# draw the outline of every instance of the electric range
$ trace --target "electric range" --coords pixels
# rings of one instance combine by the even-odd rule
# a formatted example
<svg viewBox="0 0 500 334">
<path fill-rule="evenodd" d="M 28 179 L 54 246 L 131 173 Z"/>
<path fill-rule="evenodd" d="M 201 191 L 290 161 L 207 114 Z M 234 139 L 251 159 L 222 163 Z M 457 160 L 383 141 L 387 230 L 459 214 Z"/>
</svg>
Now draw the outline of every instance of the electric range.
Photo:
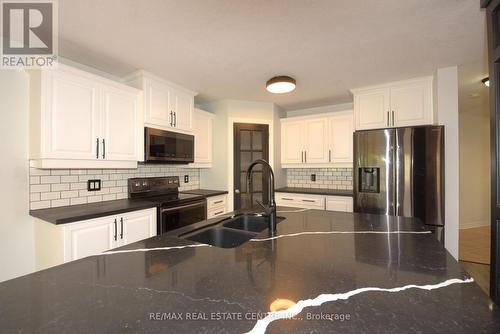
<svg viewBox="0 0 500 334">
<path fill-rule="evenodd" d="M 156 177 L 134 178 L 128 179 L 128 189 L 129 199 L 137 198 L 154 202 L 158 206 L 157 221 L 157 230 L 159 235 L 175 229 L 199 222 L 206 219 L 206 200 L 203 195 L 179 193 L 179 177 L 175 176 L 170 176 L 166 177 Z"/>
</svg>

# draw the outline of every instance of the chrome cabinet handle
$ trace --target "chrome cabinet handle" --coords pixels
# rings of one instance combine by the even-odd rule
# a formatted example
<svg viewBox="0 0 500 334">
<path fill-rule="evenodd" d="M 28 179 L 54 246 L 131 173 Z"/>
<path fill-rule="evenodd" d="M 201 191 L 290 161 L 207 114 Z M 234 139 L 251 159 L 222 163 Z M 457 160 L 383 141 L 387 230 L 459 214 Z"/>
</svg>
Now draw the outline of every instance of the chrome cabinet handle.
<svg viewBox="0 0 500 334">
<path fill-rule="evenodd" d="M 117 219 L 115 219 L 114 222 L 114 240 L 117 241 Z"/>
<path fill-rule="evenodd" d="M 306 164 L 307 162 L 307 151 L 304 151 L 304 160 Z"/>
<path fill-rule="evenodd" d="M 105 143 L 105 139 L 102 139 L 103 151 L 102 158 L 105 159 L 105 153 L 106 151 L 105 146 L 106 148 Z"/>
<path fill-rule="evenodd" d="M 173 124 L 173 111 L 170 111 L 170 125 L 172 128 Z"/>
<path fill-rule="evenodd" d="M 391 112 L 387 111 L 387 126 L 390 126 L 390 113 Z"/>
<path fill-rule="evenodd" d="M 218 211 L 220 212 L 215 212 L 214 215 L 219 215 L 224 213 L 224 211 Z"/>
<path fill-rule="evenodd" d="M 123 239 L 123 217 L 121 217 L 120 220 L 121 229 L 120 238 Z"/>
<path fill-rule="evenodd" d="M 173 113 L 174 117 L 174 127 L 176 127 L 176 123 L 177 125 L 176 120 L 176 112 Z"/>
<path fill-rule="evenodd" d="M 214 204 L 218 204 L 223 202 L 223 200 L 220 200 L 213 203 Z"/>
<path fill-rule="evenodd" d="M 99 159 L 99 138 L 97 138 L 96 141 L 96 159 Z"/>
<path fill-rule="evenodd" d="M 395 126 L 395 113 L 396 112 L 392 111 L 392 126 Z"/>
<path fill-rule="evenodd" d="M 329 162 L 331 162 L 331 149 L 329 149 Z"/>
<path fill-rule="evenodd" d="M 285 197 L 281 198 L 282 200 L 293 201 L 293 199 L 291 198 L 283 198 Z"/>
<path fill-rule="evenodd" d="M 302 199 L 303 202 L 309 202 L 313 203 L 316 201 L 314 200 L 310 200 Z"/>
<path fill-rule="evenodd" d="M 304 162 L 303 153 L 305 152 L 301 151 L 301 160 L 302 164 Z"/>
</svg>

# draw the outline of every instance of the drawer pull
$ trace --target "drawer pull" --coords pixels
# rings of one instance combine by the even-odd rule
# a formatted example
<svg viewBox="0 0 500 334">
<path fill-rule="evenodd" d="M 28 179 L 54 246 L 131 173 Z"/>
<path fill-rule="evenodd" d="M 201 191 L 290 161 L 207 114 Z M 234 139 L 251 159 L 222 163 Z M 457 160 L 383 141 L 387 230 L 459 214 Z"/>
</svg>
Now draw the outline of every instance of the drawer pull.
<svg viewBox="0 0 500 334">
<path fill-rule="evenodd" d="M 216 204 L 223 203 L 223 200 L 221 200 L 213 202 L 214 206 Z"/>
<path fill-rule="evenodd" d="M 302 199 L 303 202 L 307 202 L 314 203 L 317 201 L 313 200 Z"/>
<path fill-rule="evenodd" d="M 293 199 L 291 198 L 281 198 L 282 200 L 293 201 Z"/>
<path fill-rule="evenodd" d="M 215 216 L 219 215 L 224 213 L 224 211 L 218 211 L 220 212 L 215 212 L 214 215 Z"/>
</svg>

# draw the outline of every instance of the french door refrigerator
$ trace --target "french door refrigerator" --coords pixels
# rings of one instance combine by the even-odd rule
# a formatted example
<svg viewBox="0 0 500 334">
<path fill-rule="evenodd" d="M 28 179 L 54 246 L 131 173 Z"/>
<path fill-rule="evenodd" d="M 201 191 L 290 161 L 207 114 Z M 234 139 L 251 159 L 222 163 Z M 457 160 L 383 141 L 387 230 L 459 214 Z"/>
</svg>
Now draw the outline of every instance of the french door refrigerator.
<svg viewBox="0 0 500 334">
<path fill-rule="evenodd" d="M 444 243 L 444 126 L 419 126 L 387 129 L 356 131 L 354 135 L 354 212 L 369 213 L 419 218 L 430 229 L 434 232 L 440 241 Z"/>
</svg>

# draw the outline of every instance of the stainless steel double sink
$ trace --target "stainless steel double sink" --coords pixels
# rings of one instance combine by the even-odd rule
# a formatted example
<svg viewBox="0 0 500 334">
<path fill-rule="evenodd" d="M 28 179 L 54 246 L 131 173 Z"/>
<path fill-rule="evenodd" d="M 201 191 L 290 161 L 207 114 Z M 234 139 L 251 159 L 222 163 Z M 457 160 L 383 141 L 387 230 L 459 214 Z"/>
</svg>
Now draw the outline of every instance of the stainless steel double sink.
<svg viewBox="0 0 500 334">
<path fill-rule="evenodd" d="M 225 219 L 215 224 L 179 235 L 179 237 L 188 240 L 223 248 L 234 248 L 248 241 L 259 234 L 261 232 L 268 228 L 268 217 L 257 214 L 240 214 Z M 277 217 L 277 224 L 286 218 L 281 217 Z"/>
</svg>

